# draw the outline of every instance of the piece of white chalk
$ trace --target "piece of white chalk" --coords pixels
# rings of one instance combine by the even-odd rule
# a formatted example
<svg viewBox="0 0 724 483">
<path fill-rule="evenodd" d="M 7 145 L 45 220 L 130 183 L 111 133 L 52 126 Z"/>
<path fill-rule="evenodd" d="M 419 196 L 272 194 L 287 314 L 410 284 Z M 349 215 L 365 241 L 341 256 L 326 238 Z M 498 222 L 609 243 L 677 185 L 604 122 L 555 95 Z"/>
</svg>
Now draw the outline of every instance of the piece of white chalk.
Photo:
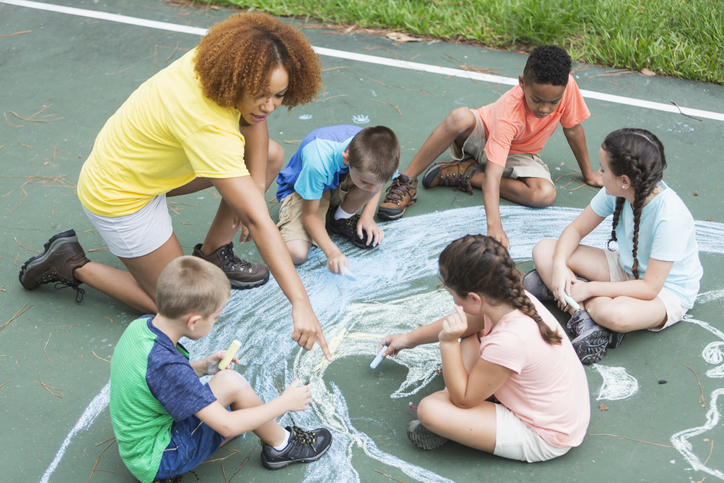
<svg viewBox="0 0 724 483">
<path fill-rule="evenodd" d="M 344 272 L 344 276 L 348 278 L 351 281 L 355 281 L 356 279 L 355 275 L 352 273 L 348 267 L 345 267 L 343 268 Z"/>
<path fill-rule="evenodd" d="M 218 363 L 218 368 L 223 371 L 228 366 L 231 361 L 236 355 L 237 352 L 241 346 L 241 343 L 237 340 L 234 339 L 226 353 L 225 357 Z"/>
<path fill-rule="evenodd" d="M 388 346 L 384 345 L 378 353 L 375 358 L 370 365 L 371 370 L 372 369 L 376 369 L 376 368 L 384 358 L 384 353 L 388 347 Z"/>
<path fill-rule="evenodd" d="M 580 310 L 580 306 L 579 305 L 574 299 L 564 292 L 564 301 L 576 311 Z"/>
</svg>

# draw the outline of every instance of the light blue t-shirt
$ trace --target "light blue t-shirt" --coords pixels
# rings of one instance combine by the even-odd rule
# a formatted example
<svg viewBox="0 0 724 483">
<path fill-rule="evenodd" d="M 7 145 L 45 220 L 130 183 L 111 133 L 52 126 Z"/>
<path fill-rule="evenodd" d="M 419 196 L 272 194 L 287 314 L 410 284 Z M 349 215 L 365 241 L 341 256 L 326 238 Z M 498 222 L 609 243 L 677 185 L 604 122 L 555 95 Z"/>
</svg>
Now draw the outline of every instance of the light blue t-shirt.
<svg viewBox="0 0 724 483">
<path fill-rule="evenodd" d="M 689 309 L 693 307 L 699 291 L 703 269 L 699 260 L 698 247 L 695 237 L 695 225 L 693 217 L 684 203 L 674 191 L 662 181 L 658 184 L 663 190 L 650 201 L 642 210 L 639 229 L 637 258 L 639 262 L 640 277 L 643 277 L 650 259 L 673 262 L 670 272 L 663 286 L 675 295 L 683 307 Z M 622 266 L 630 275 L 633 264 L 633 232 L 634 225 L 632 205 L 626 200 L 623 207 L 616 230 Z M 615 211 L 616 197 L 608 195 L 604 188 L 599 191 L 590 203 L 595 214 L 605 218 Z"/>
<path fill-rule="evenodd" d="M 349 167 L 344 164 L 342 155 L 353 138 L 362 128 L 351 125 L 341 125 L 321 128 L 311 132 L 305 137 L 300 146 L 288 163 L 286 168 L 277 176 L 278 189 L 276 197 L 279 201 L 295 191 L 305 200 L 312 200 L 321 199 L 323 193 L 328 190 L 335 189 L 339 186 L 340 176 L 349 172 Z"/>
</svg>

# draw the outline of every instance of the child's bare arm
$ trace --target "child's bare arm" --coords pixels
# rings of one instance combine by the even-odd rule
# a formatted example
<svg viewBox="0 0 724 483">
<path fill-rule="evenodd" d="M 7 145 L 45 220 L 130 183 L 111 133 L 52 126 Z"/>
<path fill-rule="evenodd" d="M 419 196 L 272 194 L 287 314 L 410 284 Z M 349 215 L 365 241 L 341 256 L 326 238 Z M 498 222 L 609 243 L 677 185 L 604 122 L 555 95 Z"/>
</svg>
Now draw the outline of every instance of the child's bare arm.
<svg viewBox="0 0 724 483">
<path fill-rule="evenodd" d="M 299 411 L 306 410 L 311 400 L 311 393 L 308 386 L 298 386 L 298 378 L 278 397 L 267 403 L 258 406 L 228 411 L 217 401 L 194 413 L 198 418 L 226 438 L 233 437 L 255 429 L 289 411 Z"/>
<path fill-rule="evenodd" d="M 329 269 L 332 273 L 341 273 L 341 268 L 348 265 L 347 259 L 331 239 L 327 232 L 324 221 L 319 217 L 319 210 L 320 200 L 302 200 L 302 220 L 304 227 L 324 253 L 328 260 L 327 265 Z"/>
<path fill-rule="evenodd" d="M 499 210 L 500 186 L 504 167 L 493 163 L 487 163 L 482 186 L 484 206 L 486 214 L 487 226 L 487 235 L 499 241 L 506 249 L 510 250 L 510 243 L 506 234 L 503 228 Z"/>
<path fill-rule="evenodd" d="M 593 297 L 608 297 L 612 298 L 624 296 L 642 300 L 652 300 L 657 297 L 663 286 L 674 262 L 649 259 L 649 261 L 643 279 L 615 282 L 586 282 L 574 281 L 572 285 L 571 292 L 572 297 L 578 301 L 584 301 Z"/>
<path fill-rule="evenodd" d="M 599 187 L 603 186 L 601 174 L 592 168 L 588 154 L 585 133 L 580 123 L 570 128 L 563 128 L 564 134 L 581 170 L 581 172 L 587 184 Z"/>
<path fill-rule="evenodd" d="M 455 312 L 444 319 L 439 336 L 443 370 L 443 377 L 452 402 L 458 407 L 467 408 L 475 406 L 483 402 L 495 393 L 509 377 L 512 371 L 502 366 L 479 359 L 472 371 L 468 374 L 463 362 L 459 339 L 466 336 L 470 331 L 467 316 L 461 306 L 455 306 Z"/>
<path fill-rule="evenodd" d="M 363 229 L 367 234 L 367 239 L 365 239 L 365 244 L 372 246 L 377 246 L 384 238 L 384 232 L 376 223 L 373 218 L 380 200 L 382 192 L 381 187 L 371 200 L 366 203 L 362 210 L 357 227 L 357 235 L 361 238 L 363 234 Z"/>
</svg>

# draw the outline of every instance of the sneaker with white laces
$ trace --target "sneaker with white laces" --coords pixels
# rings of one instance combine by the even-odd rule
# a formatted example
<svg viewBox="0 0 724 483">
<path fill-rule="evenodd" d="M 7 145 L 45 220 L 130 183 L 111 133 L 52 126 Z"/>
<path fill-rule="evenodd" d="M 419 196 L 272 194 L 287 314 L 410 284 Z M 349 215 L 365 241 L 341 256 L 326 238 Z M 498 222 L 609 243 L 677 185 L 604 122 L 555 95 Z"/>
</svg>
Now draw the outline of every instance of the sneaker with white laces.
<svg viewBox="0 0 724 483">
<path fill-rule="evenodd" d="M 274 470 L 282 468 L 295 463 L 304 463 L 316 461 L 322 457 L 328 450 L 332 442 L 332 435 L 326 428 L 320 428 L 313 430 L 305 431 L 295 426 L 287 426 L 286 429 L 290 434 L 288 443 L 284 449 L 278 450 L 264 442 L 261 454 L 261 460 L 264 467 Z"/>
</svg>

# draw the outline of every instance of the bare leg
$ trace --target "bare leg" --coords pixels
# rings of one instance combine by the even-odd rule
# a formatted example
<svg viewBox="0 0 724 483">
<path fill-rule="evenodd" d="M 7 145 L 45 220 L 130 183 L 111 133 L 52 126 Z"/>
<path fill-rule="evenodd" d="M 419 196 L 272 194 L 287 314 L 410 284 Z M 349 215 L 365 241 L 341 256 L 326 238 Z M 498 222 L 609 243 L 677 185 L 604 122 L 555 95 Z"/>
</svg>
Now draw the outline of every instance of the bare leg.
<svg viewBox="0 0 724 483">
<path fill-rule="evenodd" d="M 567 266 L 571 271 L 572 276 L 580 276 L 591 281 L 610 281 L 610 276 L 607 259 L 602 249 L 592 247 L 585 245 L 579 245 L 573 253 L 567 262 Z M 536 268 L 544 283 L 550 288 L 552 273 L 552 264 L 557 240 L 550 239 L 546 239 L 537 243 L 533 250 L 533 260 Z"/>
<path fill-rule="evenodd" d="M 286 241 L 286 244 L 292 258 L 292 260 L 295 265 L 299 265 L 303 263 L 307 260 L 309 251 L 312 245 L 307 240 L 299 239 Z"/>
<path fill-rule="evenodd" d="M 476 120 L 474 114 L 467 108 L 462 107 L 454 109 L 438 127 L 436 127 L 413 158 L 409 166 L 405 169 L 404 173 L 411 178 L 417 178 L 428 167 L 455 141 L 461 146 L 467 138 L 472 132 L 476 124 Z"/>
<path fill-rule="evenodd" d="M 209 382 L 209 386 L 214 395 L 222 406 L 229 407 L 233 410 L 245 409 L 260 406 L 264 404 L 249 384 L 240 374 L 235 371 L 221 371 L 214 376 Z M 273 419 L 252 431 L 264 442 L 273 446 L 279 446 L 286 439 L 286 430 L 279 426 L 280 425 Z"/>
<path fill-rule="evenodd" d="M 418 408 L 418 417 L 423 426 L 438 435 L 455 441 L 466 446 L 492 453 L 495 448 L 497 426 L 495 404 L 487 401 L 468 409 L 458 408 L 452 402 L 446 389 L 435 393 L 423 399 Z"/>
<path fill-rule="evenodd" d="M 97 263 L 91 262 L 82 267 L 75 270 L 74 275 L 77 279 L 119 301 L 144 313 L 156 314 L 155 298 L 156 284 L 161 271 L 174 259 L 184 254 L 176 237 L 173 233 L 168 241 L 151 253 L 137 258 L 119 258 L 130 272 L 126 272 Z"/>
<path fill-rule="evenodd" d="M 376 194 L 376 192 L 365 191 L 354 185 L 352 185 L 341 206 L 344 211 L 348 213 L 355 213 L 373 198 Z"/>
<path fill-rule="evenodd" d="M 644 300 L 621 296 L 613 299 L 606 297 L 597 297 L 587 300 L 585 304 L 586 309 L 596 323 L 616 332 L 625 332 L 653 328 L 662 327 L 667 319 L 666 309 L 662 300 L 657 297 L 652 300 Z"/>
</svg>

